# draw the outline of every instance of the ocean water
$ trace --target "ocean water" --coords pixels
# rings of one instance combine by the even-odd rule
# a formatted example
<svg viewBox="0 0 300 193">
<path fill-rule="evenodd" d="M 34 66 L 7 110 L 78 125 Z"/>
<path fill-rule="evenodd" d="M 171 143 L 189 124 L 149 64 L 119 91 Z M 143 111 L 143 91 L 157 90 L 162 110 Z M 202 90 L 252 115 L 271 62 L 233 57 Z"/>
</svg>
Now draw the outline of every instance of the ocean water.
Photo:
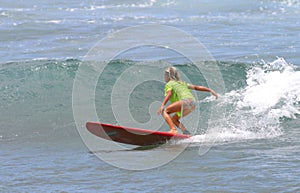
<svg viewBox="0 0 300 193">
<path fill-rule="evenodd" d="M 0 2 L 0 155 L 1 161 L 0 192 L 300 192 L 300 26 L 300 2 L 296 0 L 213 1 L 150 0 L 136 1 L 105 0 L 99 1 L 30 1 L 13 0 Z M 87 121 L 98 121 L 148 129 L 168 130 L 161 117 L 156 115 L 156 110 L 163 97 L 163 68 L 173 64 L 179 69 L 184 80 L 196 84 L 213 87 L 220 95 L 218 100 L 203 92 L 195 93 L 198 103 L 197 110 L 184 121 L 195 134 L 190 139 L 167 144 L 153 149 L 138 149 L 134 146 L 114 146 L 88 134 L 83 123 Z M 193 46 L 189 37 L 205 47 L 206 57 L 203 61 L 194 61 L 184 51 Z M 170 26 L 170 33 L 153 34 L 149 27 Z M 137 40 L 165 43 L 134 46 L 119 50 L 124 45 L 136 45 Z M 103 44 L 105 40 L 110 40 L 121 35 L 126 35 L 121 44 L 113 42 Z M 126 34 L 126 29 L 142 30 L 137 34 Z M 107 55 L 101 53 L 114 54 L 110 61 L 105 60 Z M 88 56 L 93 53 L 97 54 L 92 62 Z M 186 35 L 174 37 L 175 32 L 180 32 Z M 199 70 L 198 62 L 205 68 Z M 199 54 L 197 49 L 193 54 Z"/>
</svg>

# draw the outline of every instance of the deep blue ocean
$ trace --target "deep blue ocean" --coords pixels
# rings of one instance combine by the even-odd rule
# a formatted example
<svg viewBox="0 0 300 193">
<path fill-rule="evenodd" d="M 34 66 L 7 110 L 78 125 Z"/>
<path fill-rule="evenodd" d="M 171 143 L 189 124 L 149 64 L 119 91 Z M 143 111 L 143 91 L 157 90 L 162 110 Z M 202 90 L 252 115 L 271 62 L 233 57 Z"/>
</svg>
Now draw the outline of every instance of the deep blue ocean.
<svg viewBox="0 0 300 193">
<path fill-rule="evenodd" d="M 193 0 L 189 1 L 177 0 L 126 0 L 76 1 L 48 0 L 42 1 L 0 0 L 0 158 L 1 162 L 0 183 L 0 192 L 300 192 L 300 0 L 247 0 L 239 1 Z M 87 132 L 84 123 L 90 120 L 139 128 L 168 131 L 168 127 L 155 112 L 163 100 L 163 69 L 170 65 L 178 67 L 184 81 L 210 87 L 218 92 L 220 96 L 218 100 L 203 92 L 194 93 L 197 98 L 197 110 L 182 120 L 194 134 L 190 139 L 170 143 L 151 149 L 145 149 L 103 141 Z"/>
</svg>

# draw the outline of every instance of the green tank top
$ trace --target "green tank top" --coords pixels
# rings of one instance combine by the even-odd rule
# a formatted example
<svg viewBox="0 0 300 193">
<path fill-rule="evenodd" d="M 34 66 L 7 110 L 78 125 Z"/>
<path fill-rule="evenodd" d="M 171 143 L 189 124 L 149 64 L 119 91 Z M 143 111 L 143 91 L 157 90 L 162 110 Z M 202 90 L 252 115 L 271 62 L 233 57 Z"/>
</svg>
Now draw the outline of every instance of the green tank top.
<svg viewBox="0 0 300 193">
<path fill-rule="evenodd" d="M 165 90 L 165 97 L 167 93 L 167 92 L 171 90 L 172 90 L 172 94 L 170 98 L 171 103 L 185 99 L 195 99 L 191 91 L 192 90 L 187 87 L 190 85 L 185 82 L 170 80 L 165 86 L 164 92 Z"/>
</svg>

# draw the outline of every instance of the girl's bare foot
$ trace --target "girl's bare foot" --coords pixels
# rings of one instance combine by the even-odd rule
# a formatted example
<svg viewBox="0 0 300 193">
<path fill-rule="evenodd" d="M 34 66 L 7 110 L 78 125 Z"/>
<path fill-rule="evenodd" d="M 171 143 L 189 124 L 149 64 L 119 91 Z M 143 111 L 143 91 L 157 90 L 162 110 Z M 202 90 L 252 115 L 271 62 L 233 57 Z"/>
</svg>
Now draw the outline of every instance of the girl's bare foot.
<svg viewBox="0 0 300 193">
<path fill-rule="evenodd" d="M 169 133 L 176 134 L 177 134 L 177 130 L 175 129 L 173 129 L 169 131 Z"/>
</svg>

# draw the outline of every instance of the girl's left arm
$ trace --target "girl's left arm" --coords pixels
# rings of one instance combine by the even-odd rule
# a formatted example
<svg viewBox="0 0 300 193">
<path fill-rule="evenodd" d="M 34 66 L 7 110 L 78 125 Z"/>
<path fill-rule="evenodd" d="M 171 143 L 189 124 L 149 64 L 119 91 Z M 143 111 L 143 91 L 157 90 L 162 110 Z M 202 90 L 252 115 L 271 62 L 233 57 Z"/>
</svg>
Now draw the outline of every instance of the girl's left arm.
<svg viewBox="0 0 300 193">
<path fill-rule="evenodd" d="M 189 85 L 189 87 L 188 85 L 189 89 L 197 90 L 198 91 L 202 91 L 209 92 L 216 97 L 217 100 L 218 98 L 218 94 L 213 90 L 209 88 L 203 86 L 193 85 Z"/>
</svg>

